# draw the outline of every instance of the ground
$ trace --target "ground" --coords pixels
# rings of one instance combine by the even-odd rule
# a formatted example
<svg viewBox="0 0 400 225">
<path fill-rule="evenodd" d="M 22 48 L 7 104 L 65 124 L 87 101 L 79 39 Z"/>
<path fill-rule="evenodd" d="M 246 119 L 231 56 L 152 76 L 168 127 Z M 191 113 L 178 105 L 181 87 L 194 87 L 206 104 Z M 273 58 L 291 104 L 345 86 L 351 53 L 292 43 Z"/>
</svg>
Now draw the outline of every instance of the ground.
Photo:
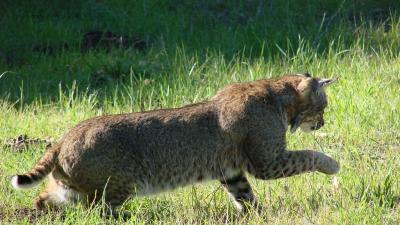
<svg viewBox="0 0 400 225">
<path fill-rule="evenodd" d="M 128 200 L 124 207 L 135 215 L 125 223 L 140 224 L 218 224 L 222 223 L 279 224 L 400 224 L 400 153 L 400 32 L 399 3 L 395 1 L 345 1 L 333 0 L 321 2 L 316 0 L 301 1 L 289 0 L 264 1 L 258 0 L 211 1 L 187 0 L 158 1 L 154 0 L 124 1 L 120 0 L 102 1 L 87 0 L 81 1 L 1 1 L 0 39 L 0 223 L 13 224 L 41 223 L 52 224 L 89 224 L 124 223 L 120 220 L 100 218 L 101 205 L 86 210 L 79 205 L 69 206 L 64 211 L 34 212 L 32 202 L 43 186 L 26 191 L 14 191 L 9 182 L 10 176 L 30 169 L 43 153 L 50 142 L 55 142 L 70 128 L 84 119 L 99 115 L 181 106 L 210 98 L 227 83 L 268 78 L 290 73 L 309 72 L 316 76 L 340 77 L 340 81 L 328 90 L 329 106 L 326 115 L 326 126 L 313 134 L 288 134 L 289 149 L 313 149 L 327 153 L 340 162 L 342 170 L 335 176 L 313 173 L 280 180 L 262 181 L 251 178 L 251 182 L 264 207 L 262 214 L 252 212 L 246 216 L 236 214 L 232 203 L 217 181 L 195 185 L 158 195 Z"/>
</svg>

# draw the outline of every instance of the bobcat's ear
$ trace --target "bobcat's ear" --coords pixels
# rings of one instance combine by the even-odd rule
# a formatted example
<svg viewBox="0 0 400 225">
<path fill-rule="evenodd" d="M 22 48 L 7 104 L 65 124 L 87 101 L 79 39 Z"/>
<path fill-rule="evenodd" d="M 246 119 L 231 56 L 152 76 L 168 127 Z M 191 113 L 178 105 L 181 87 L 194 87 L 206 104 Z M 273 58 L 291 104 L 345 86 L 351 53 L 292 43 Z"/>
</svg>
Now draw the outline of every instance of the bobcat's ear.
<svg viewBox="0 0 400 225">
<path fill-rule="evenodd" d="M 298 92 L 301 99 L 305 99 L 311 92 L 313 88 L 312 89 L 313 78 L 309 77 L 305 79 L 304 79 L 298 84 L 296 88 Z"/>
<path fill-rule="evenodd" d="M 318 82 L 318 87 L 323 89 L 338 81 L 339 78 L 337 76 L 336 78 L 330 79 L 319 79 Z"/>
</svg>

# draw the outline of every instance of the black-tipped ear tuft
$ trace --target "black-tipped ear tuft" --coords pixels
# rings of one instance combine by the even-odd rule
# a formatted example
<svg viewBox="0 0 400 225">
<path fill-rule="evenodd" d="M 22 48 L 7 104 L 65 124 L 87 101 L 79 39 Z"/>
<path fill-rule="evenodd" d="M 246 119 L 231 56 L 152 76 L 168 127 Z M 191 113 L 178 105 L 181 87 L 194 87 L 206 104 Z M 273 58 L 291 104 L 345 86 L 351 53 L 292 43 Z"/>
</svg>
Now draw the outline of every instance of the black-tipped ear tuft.
<svg viewBox="0 0 400 225">
<path fill-rule="evenodd" d="M 336 78 L 330 79 L 319 79 L 318 82 L 318 87 L 321 88 L 325 88 L 338 81 L 339 78 L 337 76 Z"/>
<path fill-rule="evenodd" d="M 310 73 L 309 72 L 305 72 L 303 75 L 307 77 L 312 77 Z"/>
</svg>

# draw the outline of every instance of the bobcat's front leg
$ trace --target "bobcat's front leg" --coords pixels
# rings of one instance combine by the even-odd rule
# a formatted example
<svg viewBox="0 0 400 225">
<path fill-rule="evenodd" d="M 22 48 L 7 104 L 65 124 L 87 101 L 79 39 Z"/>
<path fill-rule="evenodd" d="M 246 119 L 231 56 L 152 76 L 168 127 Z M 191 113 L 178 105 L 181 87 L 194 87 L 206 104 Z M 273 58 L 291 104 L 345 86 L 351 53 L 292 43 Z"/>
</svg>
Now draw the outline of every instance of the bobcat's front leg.
<svg viewBox="0 0 400 225">
<path fill-rule="evenodd" d="M 327 174 L 335 174 L 339 171 L 340 167 L 337 161 L 328 156 L 323 153 L 314 151 L 306 150 L 301 151 L 284 151 L 280 153 L 277 153 L 272 156 L 268 157 L 263 160 L 258 160 L 258 165 L 254 165 L 250 166 L 250 173 L 254 174 L 255 178 L 266 179 L 276 179 L 295 175 L 307 172 L 311 172 L 318 171 Z"/>
<path fill-rule="evenodd" d="M 244 172 L 240 171 L 239 173 L 233 176 L 229 177 L 224 177 L 224 178 L 220 180 L 221 184 L 225 187 L 226 191 L 229 193 L 235 204 L 237 209 L 240 211 L 246 212 L 248 211 L 250 206 L 255 206 L 256 208 L 259 207 L 257 198 L 254 194 L 249 182 L 248 181 Z"/>
</svg>

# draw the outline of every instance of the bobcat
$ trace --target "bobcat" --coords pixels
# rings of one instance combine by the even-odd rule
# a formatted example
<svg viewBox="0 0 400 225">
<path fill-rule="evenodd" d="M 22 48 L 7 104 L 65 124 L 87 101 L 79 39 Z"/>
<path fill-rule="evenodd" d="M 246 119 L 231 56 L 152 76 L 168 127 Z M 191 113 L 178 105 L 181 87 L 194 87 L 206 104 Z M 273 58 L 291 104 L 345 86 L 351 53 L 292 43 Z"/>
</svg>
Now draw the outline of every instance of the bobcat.
<svg viewBox="0 0 400 225">
<path fill-rule="evenodd" d="M 218 179 L 226 189 L 240 210 L 245 210 L 247 205 L 258 205 L 257 199 L 253 192 L 245 174 L 249 173 L 256 178 L 266 180 L 286 177 L 308 172 L 317 171 L 327 174 L 336 174 L 339 170 L 339 164 L 333 159 L 322 153 L 308 150 L 294 151 L 287 151 L 285 134 L 290 124 L 290 132 L 295 132 L 299 127 L 305 131 L 317 130 L 324 125 L 323 113 L 327 103 L 327 97 L 323 89 L 337 80 L 313 78 L 308 73 L 230 85 L 224 88 L 208 101 L 173 109 L 163 109 L 145 112 L 103 116 L 96 117 L 80 123 L 63 136 L 59 143 L 48 150 L 30 172 L 12 177 L 11 182 L 16 189 L 32 188 L 49 175 L 48 185 L 35 202 L 35 206 L 40 209 L 49 206 L 59 206 L 67 203 L 82 200 L 87 203 L 96 202 L 103 197 L 106 203 L 113 208 L 119 206 L 129 197 L 154 193 L 207 180 Z"/>
</svg>

